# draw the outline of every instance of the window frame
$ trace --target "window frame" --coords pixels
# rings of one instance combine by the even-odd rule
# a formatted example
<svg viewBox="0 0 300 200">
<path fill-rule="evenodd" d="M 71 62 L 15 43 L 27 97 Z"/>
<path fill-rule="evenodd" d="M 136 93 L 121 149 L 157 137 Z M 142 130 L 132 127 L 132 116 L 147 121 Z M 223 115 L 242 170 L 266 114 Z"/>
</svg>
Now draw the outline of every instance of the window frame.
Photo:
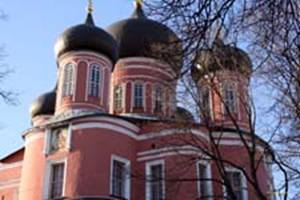
<svg viewBox="0 0 300 200">
<path fill-rule="evenodd" d="M 248 191 L 247 182 L 246 178 L 241 170 L 234 168 L 230 167 L 226 167 L 225 170 L 226 173 L 239 173 L 240 175 L 241 181 L 240 179 L 241 183 L 242 197 L 243 199 L 241 200 L 248 200 Z M 224 200 L 227 200 L 228 199 L 227 196 L 226 186 L 224 184 L 223 187 Z"/>
<path fill-rule="evenodd" d="M 204 97 L 203 99 L 204 94 L 203 96 L 204 91 L 208 93 L 207 106 L 206 104 L 205 109 L 209 109 L 204 112 L 207 112 L 208 116 L 205 117 L 209 117 L 207 118 L 211 119 L 213 115 L 212 112 L 213 114 L 212 107 L 213 107 L 212 104 L 212 95 L 211 88 L 207 85 L 200 87 L 199 90 L 199 95 L 200 93 L 199 98 L 200 107 L 201 117 L 204 114 L 202 108 L 204 107 L 203 104 L 204 102 L 203 101 Z"/>
<path fill-rule="evenodd" d="M 208 161 L 202 160 L 198 160 L 196 163 L 197 181 L 197 196 L 200 200 L 201 198 L 201 181 L 199 180 L 200 178 L 200 170 L 199 165 L 205 166 L 205 175 L 207 179 L 211 179 L 212 177 L 211 167 L 211 163 Z M 213 199 L 213 191 L 212 180 L 204 182 L 206 183 L 207 194 L 209 197 L 205 199 Z"/>
<path fill-rule="evenodd" d="M 229 110 L 231 115 L 235 116 L 236 114 L 239 119 L 239 110 L 238 105 L 239 107 L 238 101 L 237 86 L 235 83 L 229 82 L 225 82 L 227 83 L 222 84 L 222 90 L 221 95 L 222 101 L 221 99 L 222 105 L 222 112 L 224 117 L 228 116 L 229 114 L 230 113 L 227 113 L 226 105 Z M 227 103 L 227 95 L 228 89 L 229 87 L 233 95 L 233 109 L 231 109 L 231 105 Z"/>
<path fill-rule="evenodd" d="M 124 92 L 125 94 L 125 89 L 123 85 L 124 84 L 118 84 L 114 86 L 113 97 L 113 104 L 114 110 L 118 110 L 124 108 L 124 101 L 125 97 Z M 121 91 L 121 96 L 117 99 L 116 96 L 116 89 L 120 89 Z M 118 104 L 119 102 L 118 106 L 120 103 L 120 107 L 115 106 L 117 105 L 117 102 L 116 102 L 118 99 Z"/>
<path fill-rule="evenodd" d="M 163 160 L 153 160 L 155 161 L 146 162 L 145 171 L 146 177 L 146 181 L 145 190 L 146 188 L 145 195 L 145 199 L 147 200 L 151 200 L 151 182 L 148 180 L 151 175 L 151 167 L 159 165 L 163 166 L 162 167 L 162 199 L 165 199 L 165 180 L 165 161 Z"/>
<path fill-rule="evenodd" d="M 156 86 L 155 84 L 153 88 L 152 86 L 153 93 L 152 94 L 152 100 L 153 98 L 152 105 L 152 109 L 153 113 L 157 113 L 156 112 L 160 113 L 164 113 L 165 111 L 165 94 L 166 96 L 164 89 L 165 88 L 158 84 L 156 84 Z M 157 97 L 157 89 L 160 89 L 161 94 L 160 97 L 159 102 L 160 100 L 160 110 L 158 110 L 156 109 Z"/>
<path fill-rule="evenodd" d="M 75 82 L 75 76 L 76 64 L 74 63 L 68 63 L 63 66 L 62 87 L 62 93 L 61 93 L 63 98 L 66 97 L 68 97 L 74 95 L 75 86 L 74 88 Z M 69 71 L 70 70 L 72 71 Z"/>
<path fill-rule="evenodd" d="M 87 92 L 89 97 L 93 97 L 100 98 L 103 84 L 103 71 L 101 65 L 97 63 L 93 63 L 89 65 L 88 70 L 89 68 L 88 82 L 88 90 Z M 98 72 L 98 80 L 96 75 Z M 96 76 L 95 78 L 94 75 Z M 95 73 L 94 72 L 95 70 Z"/>
<path fill-rule="evenodd" d="M 52 181 L 51 183 L 53 176 L 53 166 L 56 165 L 62 164 L 64 165 L 63 174 L 62 192 L 61 197 L 64 197 L 65 195 L 66 184 L 67 178 L 67 158 L 62 158 L 64 159 L 56 160 L 47 160 L 46 163 L 45 175 L 44 186 L 44 199 L 51 199 L 50 197 L 52 189 Z"/>
<path fill-rule="evenodd" d="M 132 92 L 132 108 L 135 109 L 143 109 L 144 111 L 145 107 L 145 94 L 146 90 L 145 83 L 140 81 L 136 82 L 133 83 Z M 141 103 L 143 105 L 139 106 L 136 106 L 136 96 L 135 92 L 137 84 L 138 85 L 140 85 L 142 89 L 141 96 L 140 95 Z"/>
<path fill-rule="evenodd" d="M 114 173 L 113 175 L 114 169 L 114 161 L 120 162 L 125 164 L 125 167 L 127 171 L 127 177 L 125 177 L 124 196 L 123 198 L 130 199 L 131 187 L 130 165 L 130 160 L 127 159 L 113 154 L 111 157 L 110 170 L 110 195 L 115 196 L 113 193 L 113 189 L 114 183 L 113 184 L 114 178 Z"/>
</svg>

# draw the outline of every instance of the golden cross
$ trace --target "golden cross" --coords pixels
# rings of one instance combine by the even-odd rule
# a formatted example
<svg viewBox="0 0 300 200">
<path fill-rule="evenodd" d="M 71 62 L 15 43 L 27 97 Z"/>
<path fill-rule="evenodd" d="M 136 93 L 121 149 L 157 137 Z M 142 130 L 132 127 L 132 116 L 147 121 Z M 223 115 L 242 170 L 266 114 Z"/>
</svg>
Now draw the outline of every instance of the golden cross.
<svg viewBox="0 0 300 200">
<path fill-rule="evenodd" d="M 144 0 L 135 0 L 135 3 L 136 7 L 142 7 L 143 1 Z"/>
<path fill-rule="evenodd" d="M 93 11 L 94 10 L 93 5 L 93 1 L 92 0 L 88 0 L 87 12 L 91 14 Z"/>
</svg>

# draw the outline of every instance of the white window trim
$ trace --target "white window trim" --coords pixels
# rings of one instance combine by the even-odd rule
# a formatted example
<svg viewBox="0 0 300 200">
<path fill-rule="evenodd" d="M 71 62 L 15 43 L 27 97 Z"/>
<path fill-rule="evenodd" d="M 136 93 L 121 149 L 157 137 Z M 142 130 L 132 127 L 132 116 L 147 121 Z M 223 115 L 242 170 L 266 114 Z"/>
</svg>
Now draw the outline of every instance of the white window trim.
<svg viewBox="0 0 300 200">
<path fill-rule="evenodd" d="M 77 72 L 77 64 L 73 62 L 68 62 L 70 63 L 67 63 L 63 66 L 62 75 L 61 93 L 62 98 L 69 96 L 73 96 L 72 99 L 75 100 L 75 94 L 76 82 L 77 78 L 76 80 Z M 71 65 L 72 67 L 72 72 L 71 76 L 72 80 L 70 92 L 70 94 L 66 95 L 65 94 L 65 89 L 64 89 L 66 74 L 65 75 L 66 70 L 65 72 L 67 66 L 68 66 Z"/>
<path fill-rule="evenodd" d="M 101 95 L 100 98 L 101 105 L 104 105 L 104 97 L 106 94 L 104 94 L 104 88 L 107 88 L 107 94 L 109 94 L 111 93 L 111 69 L 108 68 L 108 67 L 100 65 L 102 66 L 101 69 L 101 77 L 100 77 L 102 82 L 101 83 L 100 92 L 99 94 Z M 110 95 L 108 95 L 107 102 L 111 102 L 111 100 Z"/>
<path fill-rule="evenodd" d="M 240 107 L 239 107 L 240 105 L 238 93 L 238 88 L 237 83 L 235 83 L 232 81 L 226 81 L 225 83 L 221 84 L 221 110 L 223 117 L 224 117 L 226 113 L 226 109 L 224 104 L 225 100 L 224 96 L 226 87 L 229 86 L 231 86 L 235 91 L 235 102 L 236 100 L 235 105 L 235 111 L 237 115 L 239 121 L 241 118 Z"/>
<path fill-rule="evenodd" d="M 162 114 L 165 114 L 166 112 L 166 89 L 162 86 L 164 85 L 158 84 L 153 84 L 152 87 L 152 108 L 151 110 L 153 114 L 155 110 L 156 93 L 157 86 L 158 87 L 160 87 L 162 93 L 161 100 L 161 107 L 162 105 L 161 110 Z"/>
<path fill-rule="evenodd" d="M 200 188 L 200 182 L 199 177 L 200 179 L 199 169 L 199 165 L 203 165 L 206 166 L 206 175 L 207 179 L 211 179 L 212 177 L 211 167 L 211 163 L 207 161 L 203 160 L 199 160 L 196 162 L 197 182 L 197 195 L 199 198 L 201 193 Z M 213 184 L 212 186 L 213 181 L 211 180 L 206 182 L 206 185 L 208 189 L 208 195 L 211 196 L 207 199 L 213 199 Z"/>
<path fill-rule="evenodd" d="M 66 148 L 69 152 L 72 148 L 72 134 L 73 130 L 72 129 L 72 124 L 70 123 L 68 127 L 67 136 L 66 144 Z"/>
<path fill-rule="evenodd" d="M 113 109 L 116 110 L 117 108 L 115 106 L 115 99 L 116 101 L 115 96 L 115 91 L 116 87 L 121 87 L 122 91 L 121 107 L 121 109 L 125 109 L 125 102 L 126 96 L 125 92 L 126 88 L 126 84 L 122 83 L 121 83 L 114 85 L 113 90 L 113 99 L 112 97 L 113 101 Z"/>
<path fill-rule="evenodd" d="M 62 158 L 64 159 L 56 160 L 50 160 L 46 161 L 45 173 L 43 193 L 43 199 L 49 199 L 50 191 L 51 191 L 50 186 L 51 178 L 52 174 L 52 166 L 56 164 L 64 164 L 64 170 L 63 185 L 62 196 L 65 196 L 66 192 L 65 194 L 67 175 L 67 167 L 68 161 L 67 163 L 67 158 Z"/>
<path fill-rule="evenodd" d="M 241 175 L 242 186 L 243 200 L 248 200 L 248 191 L 247 182 L 246 178 L 241 170 L 231 167 L 226 167 L 225 170 L 227 172 L 239 172 Z M 226 187 L 227 186 L 223 185 L 223 188 L 224 200 L 228 199 L 226 197 L 227 193 L 226 191 Z"/>
<path fill-rule="evenodd" d="M 198 102 L 203 103 L 201 102 L 202 100 L 202 91 L 204 90 L 208 90 L 209 96 L 209 103 L 208 107 L 209 111 L 209 116 L 213 121 L 214 119 L 213 103 L 213 97 L 211 87 L 207 85 L 205 85 L 201 87 L 200 90 L 200 97 L 199 95 L 200 101 Z M 223 108 L 223 102 L 222 105 L 222 113 L 224 113 Z"/>
<path fill-rule="evenodd" d="M 132 82 L 131 97 L 131 112 L 133 112 L 133 108 L 135 107 L 134 103 L 135 97 L 135 85 L 137 84 L 141 84 L 143 87 L 143 102 L 142 100 L 143 106 L 143 111 L 147 110 L 146 109 L 146 86 L 147 84 L 145 82 L 141 81 L 134 81 L 136 82 Z"/>
<path fill-rule="evenodd" d="M 150 184 L 148 180 L 147 182 L 148 177 L 152 176 L 151 175 L 151 167 L 157 165 L 162 165 L 162 177 L 163 181 L 162 185 L 163 199 L 165 199 L 165 167 L 165 161 L 163 160 L 156 160 L 154 161 L 146 162 L 146 166 L 145 173 L 146 177 L 144 178 L 146 179 L 145 188 L 146 189 L 145 194 L 146 197 L 144 198 L 147 200 L 151 200 L 150 192 Z"/>
<path fill-rule="evenodd" d="M 43 151 L 44 155 L 48 155 L 50 151 L 50 147 L 51 135 L 51 130 L 50 128 L 46 128 L 45 130 L 44 145 Z"/>
<path fill-rule="evenodd" d="M 113 161 L 116 161 L 124 163 L 126 168 L 127 168 L 128 172 L 128 177 L 126 177 L 125 184 L 125 198 L 129 200 L 130 199 L 131 189 L 131 184 L 130 167 L 130 161 L 127 159 L 113 154 L 111 157 L 110 170 L 110 193 L 112 196 L 113 192 Z"/>
<path fill-rule="evenodd" d="M 86 100 L 87 100 L 89 96 L 100 98 L 102 94 L 103 82 L 103 76 L 104 78 L 103 74 L 104 72 L 103 68 L 100 64 L 96 63 L 93 62 L 88 65 L 87 80 L 86 79 L 87 85 L 86 96 Z M 98 95 L 96 96 L 92 96 L 91 91 L 91 84 L 92 68 L 95 66 L 97 66 L 99 70 L 99 82 Z"/>
<path fill-rule="evenodd" d="M 77 83 L 77 74 L 78 68 L 77 63 L 74 63 L 73 70 L 73 86 L 72 84 L 73 90 L 73 94 L 72 94 L 73 96 L 72 98 L 74 102 L 76 98 Z"/>
<path fill-rule="evenodd" d="M 85 101 L 88 101 L 89 93 L 89 83 L 90 73 L 90 69 L 91 63 L 87 62 L 86 61 L 87 67 L 87 71 L 85 85 L 86 83 L 85 88 Z"/>
<path fill-rule="evenodd" d="M 50 149 L 51 144 L 52 130 L 61 127 L 50 127 L 52 128 L 47 128 L 45 129 L 44 146 L 43 151 L 44 155 L 48 155 L 50 153 L 51 147 Z M 73 132 L 72 128 L 72 124 L 69 124 L 67 127 L 67 131 L 66 146 L 66 150 L 70 151 L 71 150 L 72 142 L 72 132 Z"/>
<path fill-rule="evenodd" d="M 104 85 L 104 79 L 105 69 L 106 67 L 101 64 L 100 64 L 96 62 L 87 62 L 87 72 L 85 84 L 85 101 L 88 101 L 89 96 L 91 96 L 90 93 L 90 83 L 91 69 L 93 65 L 98 65 L 99 67 L 100 76 L 99 77 L 99 89 L 98 93 L 99 92 L 97 97 L 101 99 L 101 103 L 103 103 L 103 99 Z"/>
</svg>

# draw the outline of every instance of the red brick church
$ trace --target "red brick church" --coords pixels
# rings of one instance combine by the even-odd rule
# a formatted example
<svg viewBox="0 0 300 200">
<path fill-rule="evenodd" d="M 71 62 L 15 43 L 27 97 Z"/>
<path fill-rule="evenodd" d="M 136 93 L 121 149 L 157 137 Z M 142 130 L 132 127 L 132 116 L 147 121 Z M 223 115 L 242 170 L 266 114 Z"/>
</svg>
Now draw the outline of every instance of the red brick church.
<svg viewBox="0 0 300 200">
<path fill-rule="evenodd" d="M 248 115 L 237 96 L 247 96 L 251 67 L 251 61 L 245 52 L 220 41 L 216 44 L 217 51 L 230 53 L 228 60 L 238 61 L 233 67 L 233 62 L 224 62 L 228 67 L 218 68 L 210 56 L 202 57 L 208 52 L 203 52 L 198 60 L 203 62 L 190 71 L 198 87 L 209 114 L 211 122 L 217 127 L 210 138 L 207 128 L 187 110 L 177 106 L 176 96 L 177 78 L 183 64 L 181 56 L 163 56 L 158 51 L 164 46 L 164 54 L 182 46 L 169 44 L 180 39 L 169 27 L 145 17 L 141 4 L 137 3 L 136 8 L 129 18 L 116 22 L 104 30 L 96 26 L 93 19 L 91 5 L 85 22 L 67 29 L 60 35 L 55 45 L 55 53 L 57 61 L 57 83 L 53 90 L 38 97 L 30 107 L 32 126 L 23 132 L 24 147 L 0 159 L 0 200 L 56 200 L 60 199 L 95 200 L 170 200 L 227 199 L 227 191 L 222 184 L 222 178 L 217 164 L 202 153 L 197 147 L 201 144 L 204 148 L 220 135 L 218 143 L 223 157 L 240 166 L 250 174 L 246 150 L 230 119 L 225 117 L 223 103 L 215 92 L 205 85 L 205 72 L 215 72 L 218 85 L 225 86 L 225 101 L 233 112 L 236 121 L 245 134 L 246 142 L 250 142 Z M 238 200 L 256 200 L 256 193 L 242 172 L 231 165 L 226 166 L 226 175 Z M 267 144 L 257 137 L 257 153 L 265 157 L 257 168 L 258 180 L 263 192 L 272 200 L 272 195 L 267 195 L 273 188 L 269 159 L 269 154 L 265 152 Z M 200 66 L 207 66 L 205 71 Z"/>
</svg>

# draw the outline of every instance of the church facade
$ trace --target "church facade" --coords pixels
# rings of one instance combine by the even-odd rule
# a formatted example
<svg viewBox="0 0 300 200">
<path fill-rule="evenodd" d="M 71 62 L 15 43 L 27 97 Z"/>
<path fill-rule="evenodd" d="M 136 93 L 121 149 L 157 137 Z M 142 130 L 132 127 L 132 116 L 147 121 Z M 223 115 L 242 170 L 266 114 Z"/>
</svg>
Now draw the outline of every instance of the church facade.
<svg viewBox="0 0 300 200">
<path fill-rule="evenodd" d="M 55 52 L 58 66 L 57 84 L 53 90 L 38 97 L 32 104 L 30 109 L 32 127 L 22 133 L 24 140 L 24 147 L 8 155 L 0 160 L 0 200 L 41 200 L 78 199 L 112 200 L 116 199 L 139 200 L 159 200 L 228 199 L 227 192 L 217 163 L 199 150 L 211 148 L 211 140 L 219 139 L 218 146 L 223 158 L 243 168 L 246 173 L 251 173 L 247 156 L 247 150 L 240 138 L 231 120 L 225 115 L 224 102 L 206 85 L 204 65 L 208 65 L 209 73 L 215 72 L 218 85 L 228 85 L 225 100 L 230 110 L 234 112 L 233 116 L 245 135 L 245 143 L 251 143 L 253 138 L 247 136 L 249 130 L 248 115 L 237 95 L 246 99 L 252 62 L 243 51 L 219 41 L 216 44 L 216 53 L 229 52 L 227 58 L 234 56 L 237 62 L 224 62 L 226 69 L 216 67 L 212 57 L 203 51 L 199 59 L 199 64 L 191 72 L 195 83 L 199 85 L 203 103 L 208 110 L 210 121 L 218 127 L 211 132 L 201 122 L 197 122 L 187 110 L 177 106 L 176 97 L 177 78 L 183 62 L 181 57 L 177 55 L 170 56 L 168 51 L 180 48 L 177 35 L 167 27 L 145 16 L 141 5 L 137 4 L 136 9 L 130 18 L 114 23 L 105 31 L 94 24 L 91 6 L 85 23 L 68 28 L 59 37 L 55 45 Z M 241 170 L 226 164 L 226 175 L 238 200 L 257 200 L 256 192 Z M 267 144 L 257 137 L 257 154 L 264 158 L 257 168 L 259 186 L 267 197 L 272 200 L 272 195 L 268 194 L 272 189 L 272 175 L 269 162 L 269 154 L 265 151 Z M 164 49 L 164 54 L 157 53 L 159 49 Z"/>
</svg>

